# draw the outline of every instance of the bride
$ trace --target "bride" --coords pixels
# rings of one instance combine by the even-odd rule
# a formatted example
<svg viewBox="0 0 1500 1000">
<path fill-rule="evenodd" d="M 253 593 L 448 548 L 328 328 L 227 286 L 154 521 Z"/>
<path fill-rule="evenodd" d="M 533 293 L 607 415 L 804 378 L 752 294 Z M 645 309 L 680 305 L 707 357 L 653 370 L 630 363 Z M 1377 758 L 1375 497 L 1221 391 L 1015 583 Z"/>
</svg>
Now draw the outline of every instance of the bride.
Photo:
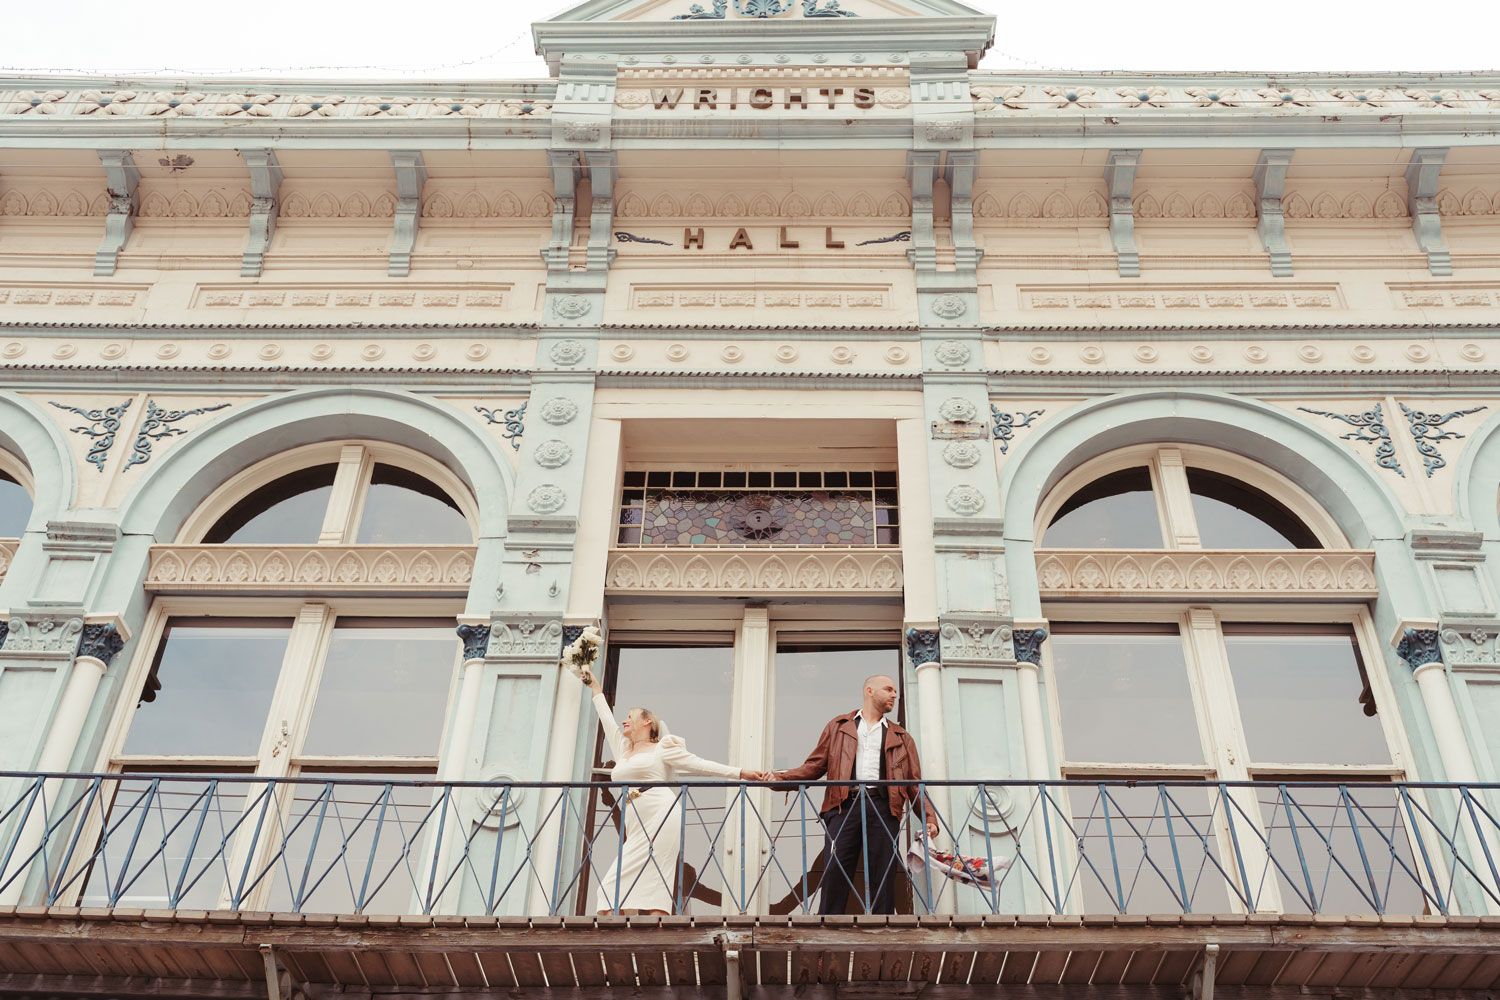
<svg viewBox="0 0 1500 1000">
<path fill-rule="evenodd" d="M 658 787 L 632 790 L 621 798 L 625 816 L 624 848 L 599 883 L 595 902 L 599 914 L 670 914 L 673 910 L 673 884 L 678 868 L 681 833 L 679 789 Z M 690 753 L 681 738 L 670 735 L 663 722 L 647 709 L 632 708 L 618 726 L 597 676 L 585 669 L 582 679 L 593 693 L 592 698 L 607 743 L 617 762 L 611 772 L 612 782 L 672 782 L 685 775 L 753 781 L 764 780 L 764 774 L 702 759 Z"/>
</svg>

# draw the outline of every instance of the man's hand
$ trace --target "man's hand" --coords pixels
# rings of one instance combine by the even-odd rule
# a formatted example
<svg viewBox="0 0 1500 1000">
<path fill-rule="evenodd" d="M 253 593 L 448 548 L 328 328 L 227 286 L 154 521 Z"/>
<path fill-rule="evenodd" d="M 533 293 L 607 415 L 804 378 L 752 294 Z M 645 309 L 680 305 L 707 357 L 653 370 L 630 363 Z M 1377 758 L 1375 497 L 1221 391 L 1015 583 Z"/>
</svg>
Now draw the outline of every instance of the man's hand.
<svg viewBox="0 0 1500 1000">
<path fill-rule="evenodd" d="M 746 769 L 741 769 L 740 774 L 740 780 L 751 782 L 765 782 L 770 780 L 768 773 L 763 771 Z"/>
</svg>

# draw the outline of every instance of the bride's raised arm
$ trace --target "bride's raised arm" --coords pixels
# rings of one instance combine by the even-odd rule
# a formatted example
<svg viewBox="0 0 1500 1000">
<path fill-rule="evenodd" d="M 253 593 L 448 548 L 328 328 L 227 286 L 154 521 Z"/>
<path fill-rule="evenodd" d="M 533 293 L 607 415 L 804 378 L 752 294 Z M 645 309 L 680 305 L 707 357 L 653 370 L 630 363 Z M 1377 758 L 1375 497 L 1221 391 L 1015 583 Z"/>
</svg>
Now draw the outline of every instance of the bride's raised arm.
<svg viewBox="0 0 1500 1000">
<path fill-rule="evenodd" d="M 613 711 L 602 691 L 602 686 L 595 675 L 589 672 L 585 682 L 592 692 L 591 700 L 599 720 L 605 739 L 614 759 L 618 761 L 622 759 L 624 750 L 620 728 L 614 716 Z"/>
</svg>

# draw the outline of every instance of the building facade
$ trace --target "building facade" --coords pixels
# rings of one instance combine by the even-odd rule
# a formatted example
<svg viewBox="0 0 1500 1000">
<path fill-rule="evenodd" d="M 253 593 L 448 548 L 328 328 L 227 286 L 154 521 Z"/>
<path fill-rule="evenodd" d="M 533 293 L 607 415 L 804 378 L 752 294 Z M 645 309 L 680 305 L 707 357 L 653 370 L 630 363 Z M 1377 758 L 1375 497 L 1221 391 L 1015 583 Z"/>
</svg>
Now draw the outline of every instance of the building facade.
<svg viewBox="0 0 1500 1000">
<path fill-rule="evenodd" d="M 0 992 L 22 995 L 317 996 L 616 988 L 739 996 L 743 990 L 1082 991 L 1095 985 L 1145 996 L 1310 989 L 1481 990 L 1500 980 L 1500 340 L 1500 76 L 995 73 L 978 69 L 996 20 L 949 0 L 592 0 L 533 29 L 550 78 L 486 83 L 0 78 L 0 608 Z M 586 690 L 558 661 L 563 645 L 590 624 L 606 636 L 600 671 L 616 707 L 651 706 L 697 753 L 755 772 L 800 763 L 830 716 L 854 709 L 866 674 L 892 674 L 947 846 L 983 860 L 991 879 L 974 887 L 916 868 L 894 918 L 816 919 L 821 789 L 714 783 L 680 789 L 673 917 L 595 919 L 628 789 L 614 789 Z"/>
</svg>

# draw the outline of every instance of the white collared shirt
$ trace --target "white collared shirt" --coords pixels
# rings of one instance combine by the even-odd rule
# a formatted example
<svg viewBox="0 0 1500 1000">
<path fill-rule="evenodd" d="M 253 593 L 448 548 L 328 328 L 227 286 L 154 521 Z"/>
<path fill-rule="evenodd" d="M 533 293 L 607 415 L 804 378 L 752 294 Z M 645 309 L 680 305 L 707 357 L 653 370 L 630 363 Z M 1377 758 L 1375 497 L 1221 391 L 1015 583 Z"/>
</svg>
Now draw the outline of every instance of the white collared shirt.
<svg viewBox="0 0 1500 1000">
<path fill-rule="evenodd" d="M 887 721 L 883 717 L 873 726 L 869 725 L 861 711 L 857 718 L 857 730 L 859 746 L 852 779 L 863 782 L 879 781 L 880 761 Z"/>
</svg>

